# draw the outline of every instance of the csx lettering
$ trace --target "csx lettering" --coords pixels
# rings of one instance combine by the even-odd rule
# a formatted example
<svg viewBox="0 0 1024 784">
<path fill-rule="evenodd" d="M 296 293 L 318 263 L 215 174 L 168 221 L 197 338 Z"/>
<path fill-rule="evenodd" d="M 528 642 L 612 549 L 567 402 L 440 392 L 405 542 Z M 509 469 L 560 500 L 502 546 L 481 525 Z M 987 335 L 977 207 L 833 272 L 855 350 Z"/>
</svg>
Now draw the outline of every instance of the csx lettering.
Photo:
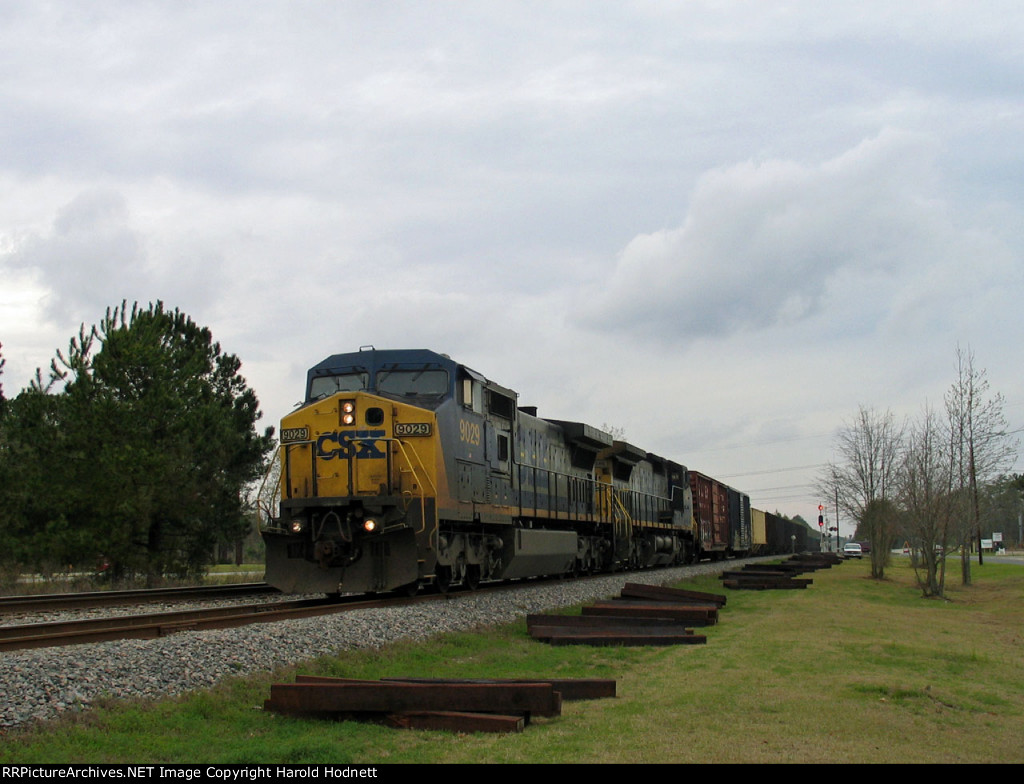
<svg viewBox="0 0 1024 784">
<path fill-rule="evenodd" d="M 338 457 L 349 456 L 365 459 L 385 458 L 385 453 L 378 447 L 378 443 L 375 439 L 385 437 L 385 430 L 367 430 L 325 433 L 320 435 L 317 441 L 317 454 L 321 459 L 328 460 Z"/>
<path fill-rule="evenodd" d="M 471 445 L 479 446 L 481 442 L 481 427 L 479 423 L 471 422 L 467 420 L 460 420 L 460 440 Z"/>
</svg>

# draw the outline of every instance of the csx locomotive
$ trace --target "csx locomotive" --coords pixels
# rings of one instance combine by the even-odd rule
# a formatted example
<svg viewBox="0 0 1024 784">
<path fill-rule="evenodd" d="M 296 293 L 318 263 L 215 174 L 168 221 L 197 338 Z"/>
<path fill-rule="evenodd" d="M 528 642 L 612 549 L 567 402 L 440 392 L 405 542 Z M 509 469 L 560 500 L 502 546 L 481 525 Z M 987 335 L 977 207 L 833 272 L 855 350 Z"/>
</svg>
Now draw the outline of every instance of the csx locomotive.
<svg viewBox="0 0 1024 784">
<path fill-rule="evenodd" d="M 751 516 L 748 496 L 668 459 L 647 452 L 582 422 L 538 418 L 536 409 L 517 406 L 517 394 L 442 354 L 427 350 L 377 350 L 367 346 L 357 352 L 331 356 L 308 370 L 305 402 L 282 420 L 280 435 L 280 512 L 262 530 L 267 548 L 267 582 L 286 592 L 352 592 L 413 591 L 429 583 L 444 591 L 454 585 L 476 586 L 484 581 L 677 564 L 751 550 Z"/>
</svg>

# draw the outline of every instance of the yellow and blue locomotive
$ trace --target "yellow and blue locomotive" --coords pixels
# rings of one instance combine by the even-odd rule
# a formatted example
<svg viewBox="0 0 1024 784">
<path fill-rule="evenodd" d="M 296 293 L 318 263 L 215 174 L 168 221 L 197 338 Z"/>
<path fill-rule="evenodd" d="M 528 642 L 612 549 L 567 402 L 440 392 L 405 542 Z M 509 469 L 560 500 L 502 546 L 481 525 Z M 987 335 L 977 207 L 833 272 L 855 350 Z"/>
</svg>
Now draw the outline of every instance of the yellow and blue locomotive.
<svg viewBox="0 0 1024 784">
<path fill-rule="evenodd" d="M 268 583 L 287 592 L 380 592 L 432 584 L 441 590 L 459 584 L 474 587 L 482 581 L 643 567 L 692 561 L 698 553 L 688 470 L 583 423 L 538 418 L 535 409 L 518 407 L 516 393 L 441 354 L 426 350 L 377 350 L 369 346 L 356 352 L 331 356 L 308 370 L 305 402 L 282 420 L 280 435 L 280 513 L 264 527 Z"/>
</svg>

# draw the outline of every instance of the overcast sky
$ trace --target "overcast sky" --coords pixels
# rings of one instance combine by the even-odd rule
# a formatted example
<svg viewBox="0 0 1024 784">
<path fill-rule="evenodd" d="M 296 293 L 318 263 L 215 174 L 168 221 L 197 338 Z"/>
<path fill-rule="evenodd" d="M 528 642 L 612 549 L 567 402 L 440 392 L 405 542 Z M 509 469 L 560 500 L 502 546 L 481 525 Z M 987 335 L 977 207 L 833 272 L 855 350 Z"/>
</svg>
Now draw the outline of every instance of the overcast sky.
<svg viewBox="0 0 1024 784">
<path fill-rule="evenodd" d="M 819 500 L 810 486 L 822 465 L 833 459 L 834 434 L 864 404 L 912 417 L 941 400 L 956 374 L 956 346 L 970 347 L 1005 405 L 1011 429 L 1024 425 L 1024 6 L 1009 2 L 805 2 L 310 0 L 304 2 L 4 0 L 0 4 L 0 340 L 7 363 L 2 386 L 13 397 L 75 332 L 124 299 L 181 308 L 238 357 L 271 425 L 301 398 L 305 369 L 329 355 L 368 345 L 442 351 L 513 390 L 541 415 L 624 429 L 628 441 L 748 490 L 755 506 L 814 519 Z"/>
</svg>

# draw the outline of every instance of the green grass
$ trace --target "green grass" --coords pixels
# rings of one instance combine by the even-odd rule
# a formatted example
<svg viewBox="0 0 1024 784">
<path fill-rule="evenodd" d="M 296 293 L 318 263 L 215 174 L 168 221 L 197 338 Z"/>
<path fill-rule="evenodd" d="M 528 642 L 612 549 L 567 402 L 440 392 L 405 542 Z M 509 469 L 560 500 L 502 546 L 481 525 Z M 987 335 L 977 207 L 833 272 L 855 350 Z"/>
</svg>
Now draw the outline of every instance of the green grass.
<svg viewBox="0 0 1024 784">
<path fill-rule="evenodd" d="M 529 640 L 524 621 L 479 633 L 448 634 L 424 643 L 397 644 L 380 650 L 347 653 L 274 674 L 231 681 L 213 690 L 155 703 L 114 703 L 30 731 L 3 736 L 0 762 L 443 763 L 520 762 L 636 763 L 641 762 L 1024 762 L 1024 567 L 994 564 L 974 569 L 974 586 L 949 589 L 950 601 L 922 600 L 907 566 L 894 565 L 886 582 L 872 581 L 866 560 L 815 573 L 807 591 L 730 592 L 719 624 L 707 630 L 708 645 L 659 648 L 552 647 Z M 521 735 L 494 735 L 395 730 L 369 723 L 296 720 L 262 711 L 271 683 L 291 680 L 296 672 L 368 678 L 391 676 L 448 677 L 609 677 L 618 680 L 617 699 L 564 704 L 561 717 L 535 720 Z M 715 579 L 687 584 L 699 590 L 723 591 Z"/>
</svg>

